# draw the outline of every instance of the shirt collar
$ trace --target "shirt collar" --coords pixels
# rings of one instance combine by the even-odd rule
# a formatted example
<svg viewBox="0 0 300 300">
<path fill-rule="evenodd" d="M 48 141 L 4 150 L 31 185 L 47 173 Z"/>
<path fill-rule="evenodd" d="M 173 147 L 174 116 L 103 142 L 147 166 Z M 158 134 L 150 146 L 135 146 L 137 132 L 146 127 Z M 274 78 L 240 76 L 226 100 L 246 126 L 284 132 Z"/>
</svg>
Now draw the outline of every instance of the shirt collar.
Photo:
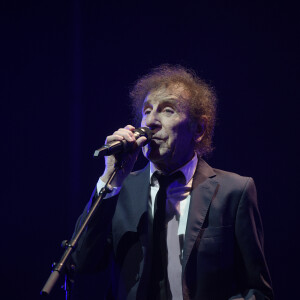
<svg viewBox="0 0 300 300">
<path fill-rule="evenodd" d="M 196 152 L 192 159 L 180 168 L 176 170 L 171 173 L 172 174 L 178 171 L 180 171 L 184 174 L 186 182 L 187 184 L 192 179 L 195 172 L 198 161 L 198 156 L 197 158 Z M 152 162 L 150 162 L 150 178 L 152 178 L 153 173 L 158 170 Z"/>
</svg>

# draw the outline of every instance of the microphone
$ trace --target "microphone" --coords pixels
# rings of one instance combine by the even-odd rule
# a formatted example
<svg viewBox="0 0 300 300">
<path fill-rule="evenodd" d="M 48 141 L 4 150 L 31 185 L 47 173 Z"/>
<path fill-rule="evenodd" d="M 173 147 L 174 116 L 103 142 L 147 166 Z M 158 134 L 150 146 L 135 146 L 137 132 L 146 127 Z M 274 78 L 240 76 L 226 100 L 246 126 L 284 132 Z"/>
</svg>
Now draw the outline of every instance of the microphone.
<svg viewBox="0 0 300 300">
<path fill-rule="evenodd" d="M 115 154 L 122 152 L 127 152 L 132 149 L 132 144 L 130 144 L 125 140 L 121 140 L 123 141 L 114 141 L 104 145 L 99 149 L 94 152 L 94 157 L 98 157 L 107 156 Z M 145 145 L 150 142 L 150 141 L 152 137 L 152 132 L 149 128 L 145 127 L 141 127 L 134 130 L 134 135 L 137 140 L 140 137 L 145 136 L 147 139 L 145 143 L 143 144 Z"/>
</svg>

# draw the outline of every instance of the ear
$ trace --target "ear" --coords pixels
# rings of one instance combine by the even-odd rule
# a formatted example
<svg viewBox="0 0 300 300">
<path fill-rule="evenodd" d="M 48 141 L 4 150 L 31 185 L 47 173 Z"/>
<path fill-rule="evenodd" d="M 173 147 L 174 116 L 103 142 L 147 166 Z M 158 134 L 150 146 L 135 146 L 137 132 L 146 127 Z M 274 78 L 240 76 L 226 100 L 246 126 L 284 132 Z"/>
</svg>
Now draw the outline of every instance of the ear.
<svg viewBox="0 0 300 300">
<path fill-rule="evenodd" d="M 203 139 L 206 129 L 207 121 L 207 117 L 202 115 L 201 120 L 200 120 L 195 124 L 196 126 L 195 136 L 194 139 L 196 143 L 198 143 Z"/>
</svg>

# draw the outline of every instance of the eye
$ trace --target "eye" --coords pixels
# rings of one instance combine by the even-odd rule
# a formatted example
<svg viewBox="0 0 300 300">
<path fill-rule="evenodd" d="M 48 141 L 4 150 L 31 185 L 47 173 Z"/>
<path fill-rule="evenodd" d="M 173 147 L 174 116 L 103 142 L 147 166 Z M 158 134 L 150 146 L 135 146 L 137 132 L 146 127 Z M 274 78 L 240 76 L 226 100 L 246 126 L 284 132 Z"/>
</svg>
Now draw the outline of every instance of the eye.
<svg viewBox="0 0 300 300">
<path fill-rule="evenodd" d="M 147 115 L 151 113 L 151 109 L 147 108 L 149 109 L 145 109 L 143 113 L 145 115 Z"/>
<path fill-rule="evenodd" d="M 166 107 L 163 109 L 163 113 L 164 112 L 168 114 L 173 114 L 174 113 L 174 109 L 170 107 Z"/>
</svg>

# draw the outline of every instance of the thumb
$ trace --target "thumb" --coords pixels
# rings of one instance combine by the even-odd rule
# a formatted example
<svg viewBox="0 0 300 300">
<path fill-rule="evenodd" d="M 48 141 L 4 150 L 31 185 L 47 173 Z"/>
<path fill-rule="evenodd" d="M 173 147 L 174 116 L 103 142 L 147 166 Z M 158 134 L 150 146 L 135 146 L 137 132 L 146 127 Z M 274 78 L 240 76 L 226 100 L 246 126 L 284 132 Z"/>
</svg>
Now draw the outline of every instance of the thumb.
<svg viewBox="0 0 300 300">
<path fill-rule="evenodd" d="M 147 140 L 147 138 L 143 136 L 139 138 L 136 140 L 136 143 L 139 148 L 143 147 L 145 143 Z"/>
</svg>

